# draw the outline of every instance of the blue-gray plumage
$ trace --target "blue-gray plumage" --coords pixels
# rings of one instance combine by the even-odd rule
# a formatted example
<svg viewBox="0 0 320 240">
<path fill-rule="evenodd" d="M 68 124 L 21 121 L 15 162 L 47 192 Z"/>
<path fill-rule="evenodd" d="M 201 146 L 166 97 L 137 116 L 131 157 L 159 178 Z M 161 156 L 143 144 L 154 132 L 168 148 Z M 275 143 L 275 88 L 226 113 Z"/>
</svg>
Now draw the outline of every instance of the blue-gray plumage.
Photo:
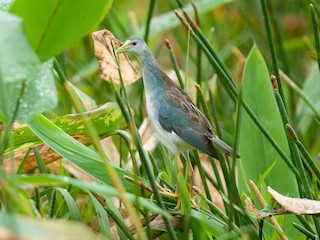
<svg viewBox="0 0 320 240">
<path fill-rule="evenodd" d="M 160 70 L 146 43 L 141 38 L 131 38 L 122 45 L 115 53 L 127 52 L 132 54 L 137 58 L 141 65 L 142 72 L 146 96 L 147 111 L 151 122 L 162 144 L 164 145 L 176 155 L 179 151 L 184 152 L 196 148 L 204 152 L 213 157 L 217 157 L 213 144 L 220 147 L 224 151 L 228 153 L 232 153 L 232 148 L 218 137 L 213 131 L 210 123 L 200 110 L 196 107 L 186 93 L 178 86 L 164 73 Z"/>
</svg>

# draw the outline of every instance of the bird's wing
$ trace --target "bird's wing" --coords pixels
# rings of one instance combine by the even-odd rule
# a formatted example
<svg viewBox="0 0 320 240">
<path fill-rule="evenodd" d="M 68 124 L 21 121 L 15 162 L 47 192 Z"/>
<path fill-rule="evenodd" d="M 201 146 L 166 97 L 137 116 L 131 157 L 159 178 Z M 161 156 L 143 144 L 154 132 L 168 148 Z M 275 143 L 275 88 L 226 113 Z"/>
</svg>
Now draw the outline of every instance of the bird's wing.
<svg viewBox="0 0 320 240">
<path fill-rule="evenodd" d="M 216 157 L 215 151 L 212 143 L 216 144 L 225 151 L 229 153 L 233 151 L 231 147 L 220 139 L 214 134 L 210 123 L 204 115 L 193 103 L 186 93 L 171 80 L 168 76 L 164 74 L 164 78 L 167 83 L 167 94 L 170 104 L 170 108 L 167 107 L 169 104 L 160 104 L 159 115 L 158 119 L 163 129 L 169 132 L 173 131 L 185 141 L 196 148 L 214 157 Z"/>
<path fill-rule="evenodd" d="M 215 152 L 213 146 L 211 142 L 208 138 L 207 135 L 193 128 L 187 126 L 187 122 L 183 123 L 185 119 L 180 120 L 182 119 L 179 117 L 183 117 L 179 112 L 172 109 L 168 111 L 163 111 L 163 108 L 159 113 L 158 120 L 163 129 L 169 132 L 174 132 L 186 142 L 198 149 L 212 156 L 216 157 Z"/>
<path fill-rule="evenodd" d="M 194 104 L 187 94 L 178 86 L 165 74 L 163 72 L 163 77 L 166 83 L 167 88 L 166 93 L 170 103 L 171 109 L 162 109 L 169 115 L 173 115 L 177 117 L 181 117 L 181 119 L 175 121 L 179 121 L 183 124 L 189 123 L 187 124 L 195 129 L 208 135 L 209 138 L 214 138 L 215 136 L 212 129 L 211 125 L 207 119 L 204 115 Z"/>
</svg>

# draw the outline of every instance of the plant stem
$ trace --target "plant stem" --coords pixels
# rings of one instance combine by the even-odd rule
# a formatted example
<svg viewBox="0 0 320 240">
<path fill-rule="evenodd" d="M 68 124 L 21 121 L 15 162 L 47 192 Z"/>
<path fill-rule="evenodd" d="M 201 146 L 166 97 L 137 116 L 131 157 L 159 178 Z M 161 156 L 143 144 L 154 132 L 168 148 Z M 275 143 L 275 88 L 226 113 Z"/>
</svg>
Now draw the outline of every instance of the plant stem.
<svg viewBox="0 0 320 240">
<path fill-rule="evenodd" d="M 279 91 L 280 95 L 283 100 L 285 108 L 286 108 L 286 105 L 283 92 L 281 83 L 280 78 L 278 63 L 274 44 L 274 40 L 272 34 L 270 23 L 269 16 L 267 8 L 267 4 L 266 0 L 261 0 L 261 4 L 264 20 L 266 30 L 269 44 L 269 48 L 271 53 L 272 63 L 273 63 L 274 73 L 276 77 L 279 89 Z"/>
<path fill-rule="evenodd" d="M 176 60 L 172 47 L 168 39 L 166 39 L 165 42 L 169 50 L 171 60 L 177 77 L 181 88 L 183 89 L 185 88 L 183 80 L 181 74 L 179 70 L 179 67 Z"/>
<path fill-rule="evenodd" d="M 147 18 L 146 25 L 145 33 L 144 38 L 145 42 L 148 43 L 149 36 L 150 24 L 151 20 L 155 5 L 155 0 L 150 0 L 150 4 L 149 6 Z"/>
<path fill-rule="evenodd" d="M 313 239 L 316 240 L 314 239 L 319 239 L 317 235 L 311 232 L 302 226 L 294 222 L 293 221 L 292 225 L 301 232 L 306 235 L 307 238 Z"/>
<path fill-rule="evenodd" d="M 312 158 L 302 143 L 299 139 L 295 131 L 290 124 L 286 124 L 286 127 L 292 138 L 296 144 L 300 151 L 300 152 L 306 161 L 307 166 L 311 167 L 310 168 L 319 180 L 320 180 L 320 171 L 317 166 L 314 162 Z"/>
<path fill-rule="evenodd" d="M 186 59 L 185 74 L 185 79 L 184 90 L 186 90 L 188 85 L 189 65 L 190 49 L 190 33 L 191 31 L 188 27 L 189 31 L 188 29 L 187 42 L 187 48 Z"/>
<path fill-rule="evenodd" d="M 310 4 L 310 10 L 311 14 L 312 22 L 313 29 L 315 42 L 316 46 L 317 59 L 319 70 L 320 72 L 320 44 L 318 28 L 316 12 L 315 13 L 314 5 L 312 4 Z"/>
<path fill-rule="evenodd" d="M 280 75 L 283 80 L 298 94 L 310 109 L 311 109 L 318 119 L 320 119 L 320 113 L 315 106 L 315 105 L 304 92 L 304 91 L 295 84 L 285 73 L 280 70 Z"/>
</svg>

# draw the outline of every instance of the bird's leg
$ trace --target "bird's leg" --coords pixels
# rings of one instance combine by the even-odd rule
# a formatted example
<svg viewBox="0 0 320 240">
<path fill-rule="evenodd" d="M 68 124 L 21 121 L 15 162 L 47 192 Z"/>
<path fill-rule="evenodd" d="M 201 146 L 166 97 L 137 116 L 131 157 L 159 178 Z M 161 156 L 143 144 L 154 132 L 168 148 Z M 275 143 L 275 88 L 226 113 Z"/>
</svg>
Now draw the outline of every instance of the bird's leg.
<svg viewBox="0 0 320 240">
<path fill-rule="evenodd" d="M 193 167 L 190 160 L 189 151 L 184 155 L 187 161 L 188 166 L 188 170 L 189 180 L 190 178 L 189 183 L 190 181 L 189 185 L 189 189 L 190 197 L 191 202 L 195 208 L 199 208 L 199 207 L 196 203 L 194 199 L 193 188 L 194 171 Z"/>
<path fill-rule="evenodd" d="M 181 205 L 180 195 L 179 190 L 179 184 L 177 184 L 177 187 L 175 193 L 172 193 L 165 190 L 161 185 L 157 184 L 159 189 L 160 189 L 162 195 L 174 198 L 178 201 L 177 202 L 176 206 L 171 210 L 175 211 L 180 209 Z M 183 173 L 184 167 L 182 162 L 178 155 L 175 158 L 177 162 L 178 174 L 179 177 L 180 173 Z M 153 200 L 154 194 L 151 195 L 151 200 Z M 179 182 L 179 178 L 178 176 L 178 180 Z"/>
<path fill-rule="evenodd" d="M 176 205 L 173 209 L 174 210 L 179 210 L 181 206 L 181 203 L 179 191 L 179 184 L 177 184 L 176 191 L 175 190 L 175 195 L 177 200 L 177 204 Z M 184 167 L 182 162 L 179 156 L 176 156 L 175 158 L 177 162 L 178 174 L 178 179 L 177 179 L 179 182 L 179 176 L 182 172 L 183 174 Z"/>
<path fill-rule="evenodd" d="M 194 199 L 193 183 L 194 173 L 194 172 L 189 156 L 188 152 L 187 154 L 182 154 L 185 158 L 188 165 L 188 175 L 190 179 L 189 182 L 188 189 L 189 187 L 190 200 L 192 204 L 195 208 L 199 208 Z M 171 210 L 179 210 L 181 206 L 181 202 L 179 188 L 179 182 L 177 185 L 177 187 L 175 193 L 172 193 L 164 188 L 159 184 L 157 183 L 158 189 L 159 187 L 160 193 L 164 196 L 171 197 L 177 199 L 177 203 L 175 207 Z M 175 158 L 177 162 L 178 174 L 179 175 L 184 172 L 184 167 L 182 162 L 179 156 L 176 156 Z M 150 187 L 146 190 L 149 190 L 152 194 L 150 198 L 152 201 L 154 196 L 153 191 Z M 179 176 L 177 180 L 179 181 Z"/>
<path fill-rule="evenodd" d="M 193 185 L 194 173 L 193 167 L 190 160 L 189 153 L 190 152 L 187 152 L 186 157 L 187 162 L 188 166 L 188 170 L 189 180 L 190 178 L 189 182 L 190 182 L 189 186 L 189 190 L 190 196 L 194 196 L 192 195 L 193 191 L 193 187 L 192 189 Z"/>
</svg>

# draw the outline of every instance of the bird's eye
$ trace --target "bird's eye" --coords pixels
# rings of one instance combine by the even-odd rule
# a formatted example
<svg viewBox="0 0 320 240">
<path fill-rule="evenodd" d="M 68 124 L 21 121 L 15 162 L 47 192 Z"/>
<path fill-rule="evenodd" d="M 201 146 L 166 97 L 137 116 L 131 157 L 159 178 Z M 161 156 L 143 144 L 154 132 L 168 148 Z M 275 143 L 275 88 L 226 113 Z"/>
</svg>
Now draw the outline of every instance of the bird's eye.
<svg viewBox="0 0 320 240">
<path fill-rule="evenodd" d="M 137 42 L 132 42 L 132 45 L 135 46 L 137 45 Z"/>
</svg>

